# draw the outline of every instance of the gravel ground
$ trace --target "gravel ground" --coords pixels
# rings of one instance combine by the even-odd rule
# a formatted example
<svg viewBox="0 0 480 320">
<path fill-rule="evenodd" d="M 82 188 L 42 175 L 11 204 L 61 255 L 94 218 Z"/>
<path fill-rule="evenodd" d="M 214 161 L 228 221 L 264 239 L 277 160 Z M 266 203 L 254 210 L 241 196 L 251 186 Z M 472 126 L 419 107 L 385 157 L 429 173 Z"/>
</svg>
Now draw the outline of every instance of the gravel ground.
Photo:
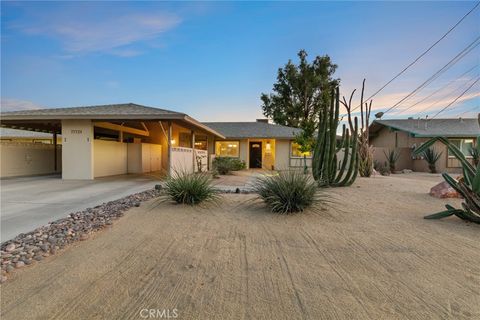
<svg viewBox="0 0 480 320">
<path fill-rule="evenodd" d="M 12 278 L 2 285 L 1 319 L 143 319 L 148 313 L 177 315 L 179 319 L 480 319 L 480 225 L 466 223 L 455 217 L 437 221 L 421 219 L 424 215 L 441 210 L 445 203 L 460 205 L 460 199 L 434 199 L 426 193 L 441 177 L 428 175 L 406 174 L 358 180 L 352 187 L 327 190 L 335 197 L 337 204 L 326 211 L 285 216 L 271 214 L 261 206 L 252 203 L 253 194 L 225 194 L 220 207 L 194 208 L 151 200 L 131 209 L 109 229 L 95 233 L 87 240 L 75 244 L 35 265 L 16 270 Z"/>
</svg>

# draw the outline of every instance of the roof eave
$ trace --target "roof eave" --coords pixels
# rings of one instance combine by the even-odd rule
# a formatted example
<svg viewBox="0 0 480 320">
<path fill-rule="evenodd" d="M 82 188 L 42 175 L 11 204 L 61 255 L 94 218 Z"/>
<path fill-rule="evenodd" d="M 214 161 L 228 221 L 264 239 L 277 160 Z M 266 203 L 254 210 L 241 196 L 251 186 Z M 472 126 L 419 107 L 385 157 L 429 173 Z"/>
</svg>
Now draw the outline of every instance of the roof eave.
<svg viewBox="0 0 480 320">
<path fill-rule="evenodd" d="M 215 130 L 203 124 L 198 121 L 187 115 L 183 115 L 183 120 L 212 134 L 222 139 L 226 139 L 226 137 Z"/>
</svg>

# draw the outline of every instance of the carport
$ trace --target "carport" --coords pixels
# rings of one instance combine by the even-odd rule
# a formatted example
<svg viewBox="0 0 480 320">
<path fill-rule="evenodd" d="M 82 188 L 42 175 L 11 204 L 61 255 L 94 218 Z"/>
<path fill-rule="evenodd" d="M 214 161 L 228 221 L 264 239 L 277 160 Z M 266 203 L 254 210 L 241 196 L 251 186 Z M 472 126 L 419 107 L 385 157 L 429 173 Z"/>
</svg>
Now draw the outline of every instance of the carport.
<svg viewBox="0 0 480 320">
<path fill-rule="evenodd" d="M 28 149 L 23 148 L 21 153 L 11 143 L 7 145 L 2 144 L 2 177 L 39 174 L 34 169 L 39 166 L 52 168 L 50 173 L 59 172 L 59 162 L 57 149 L 61 149 L 61 166 L 62 180 L 77 179 L 88 180 L 100 177 L 132 173 L 164 172 L 169 173 L 173 170 L 196 171 L 208 169 L 208 144 L 213 142 L 215 138 L 225 139 L 221 134 L 183 113 L 130 103 L 81 107 L 17 111 L 1 113 L 1 127 L 49 133 L 53 136 L 54 146 L 49 157 L 35 157 L 33 152 L 27 157 Z M 56 135 L 61 135 L 61 142 L 57 145 Z"/>
</svg>

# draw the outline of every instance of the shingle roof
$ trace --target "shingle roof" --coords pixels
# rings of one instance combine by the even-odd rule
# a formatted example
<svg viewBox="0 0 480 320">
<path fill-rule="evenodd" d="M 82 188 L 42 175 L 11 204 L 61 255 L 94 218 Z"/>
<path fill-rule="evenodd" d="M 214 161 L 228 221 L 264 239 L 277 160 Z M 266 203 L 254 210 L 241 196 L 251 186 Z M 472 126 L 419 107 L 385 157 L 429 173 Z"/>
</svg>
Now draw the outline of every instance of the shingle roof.
<svg viewBox="0 0 480 320">
<path fill-rule="evenodd" d="M 5 128 L 0 128 L 0 137 L 3 138 L 53 138 L 53 135 L 50 133 L 39 132 L 22 130 L 13 129 Z"/>
<path fill-rule="evenodd" d="M 207 126 L 219 132 L 229 139 L 234 138 L 274 138 L 293 139 L 295 135 L 301 132 L 301 129 L 279 125 L 262 122 L 202 122 Z"/>
<path fill-rule="evenodd" d="M 185 114 L 168 110 L 145 106 L 132 103 L 127 103 L 125 104 L 116 104 L 104 105 L 88 106 L 64 108 L 56 108 L 2 112 L 0 116 L 4 119 L 21 118 L 21 119 L 32 118 L 47 118 L 52 119 L 73 118 L 95 118 L 112 116 L 116 118 L 129 117 L 145 117 L 149 118 L 154 117 L 162 118 L 165 117 L 169 118 L 174 117 L 183 117 Z"/>
<path fill-rule="evenodd" d="M 480 135 L 480 127 L 477 118 L 458 118 L 456 119 L 432 119 L 428 120 L 424 119 L 400 119 L 378 120 L 373 121 L 370 127 L 370 132 L 374 133 L 379 131 L 383 125 L 398 130 L 410 133 L 416 137 L 434 137 L 438 136 L 449 137 L 474 137 Z"/>
<path fill-rule="evenodd" d="M 223 138 L 222 135 L 187 115 L 183 113 L 131 103 L 117 104 L 61 108 L 57 108 L 4 112 L 0 113 L 0 120 L 3 125 L 8 126 L 9 120 L 12 124 L 16 121 L 47 120 L 80 119 L 105 120 L 175 120 L 182 121 Z"/>
</svg>

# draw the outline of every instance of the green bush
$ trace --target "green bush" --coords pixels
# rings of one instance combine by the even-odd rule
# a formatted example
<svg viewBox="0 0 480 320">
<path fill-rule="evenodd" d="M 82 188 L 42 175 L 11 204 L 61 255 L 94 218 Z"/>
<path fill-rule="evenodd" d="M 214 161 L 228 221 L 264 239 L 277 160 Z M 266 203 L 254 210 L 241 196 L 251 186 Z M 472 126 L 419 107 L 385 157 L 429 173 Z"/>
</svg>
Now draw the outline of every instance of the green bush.
<svg viewBox="0 0 480 320">
<path fill-rule="evenodd" d="M 232 171 L 238 171 L 246 168 L 246 166 L 245 162 L 237 158 L 225 157 L 215 157 L 212 164 L 215 171 L 222 175 L 228 174 Z"/>
<path fill-rule="evenodd" d="M 254 183 L 254 191 L 258 193 L 260 199 L 262 199 L 273 212 L 285 214 L 301 212 L 310 207 L 315 208 L 321 203 L 327 200 L 326 194 L 324 189 L 320 190 L 317 186 L 317 183 L 312 179 L 310 175 L 306 175 L 301 171 L 297 170 L 281 171 L 276 175 L 259 177 Z"/>
<path fill-rule="evenodd" d="M 198 173 L 174 172 L 174 174 L 166 180 L 165 186 L 165 190 L 167 197 L 178 203 L 192 205 L 198 204 L 204 202 L 215 201 L 219 199 L 218 191 L 212 186 L 212 179 L 210 175 L 206 173 Z"/>
</svg>

